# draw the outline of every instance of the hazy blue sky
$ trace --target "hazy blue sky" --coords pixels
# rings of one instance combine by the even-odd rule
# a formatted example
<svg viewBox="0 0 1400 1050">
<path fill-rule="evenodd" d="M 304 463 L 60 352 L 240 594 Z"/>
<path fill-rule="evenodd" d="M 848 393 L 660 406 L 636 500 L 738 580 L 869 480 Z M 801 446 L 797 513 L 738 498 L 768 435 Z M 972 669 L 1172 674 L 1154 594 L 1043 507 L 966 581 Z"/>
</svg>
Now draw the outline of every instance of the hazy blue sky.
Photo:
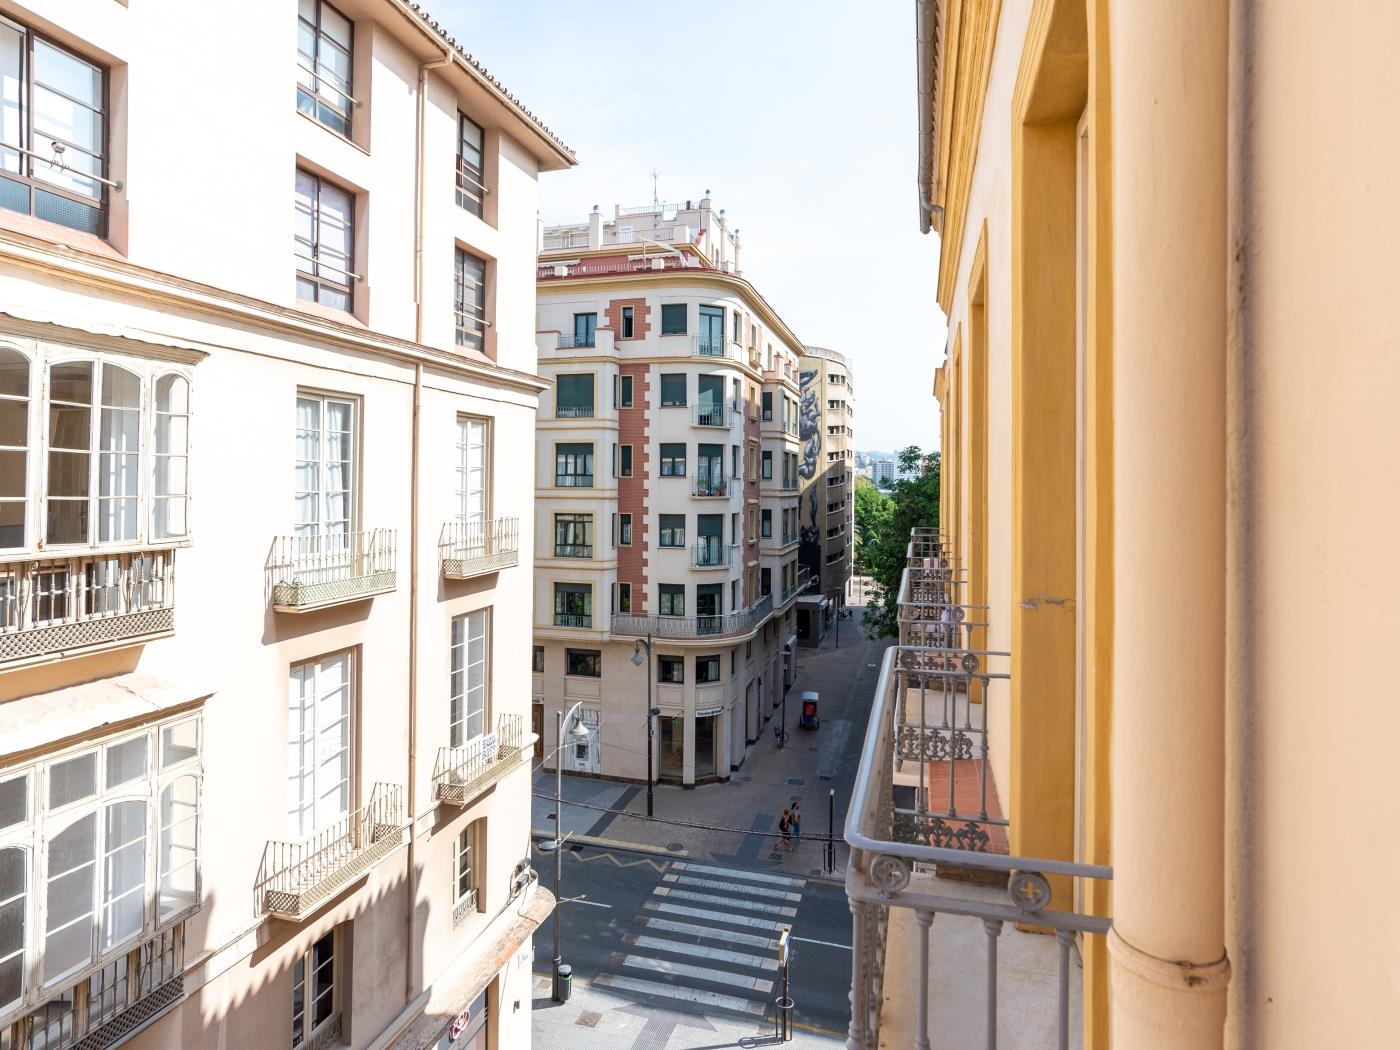
<svg viewBox="0 0 1400 1050">
<path fill-rule="evenodd" d="M 664 0 L 421 0 L 454 37 L 578 153 L 578 168 L 541 177 L 540 208 L 545 222 L 581 221 L 595 203 L 610 215 L 614 204 L 641 205 L 653 199 L 649 171 L 657 169 L 662 201 L 698 199 L 708 187 L 716 204 L 742 232 L 742 270 L 802 340 L 844 352 L 855 368 L 856 447 L 887 451 L 910 444 L 933 448 L 938 434 L 931 376 L 947 340 L 943 319 L 934 302 L 937 240 L 918 231 L 916 195 L 916 125 L 914 6 L 911 0 L 712 0 L 701 4 Z"/>
</svg>

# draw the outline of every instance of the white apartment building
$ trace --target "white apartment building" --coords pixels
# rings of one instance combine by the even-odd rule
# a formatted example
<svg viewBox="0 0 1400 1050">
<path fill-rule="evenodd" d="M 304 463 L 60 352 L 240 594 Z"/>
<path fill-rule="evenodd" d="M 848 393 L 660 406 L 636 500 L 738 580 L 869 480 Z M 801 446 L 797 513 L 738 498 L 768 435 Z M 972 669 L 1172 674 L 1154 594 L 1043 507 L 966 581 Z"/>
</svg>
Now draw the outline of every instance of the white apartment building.
<svg viewBox="0 0 1400 1050">
<path fill-rule="evenodd" d="M 531 480 L 504 457 L 531 441 L 539 392 L 533 338 L 537 177 L 574 163 L 566 147 L 414 6 L 397 0 L 268 0 L 180 5 L 105 0 L 0 0 L 0 568 L 0 1049 L 374 1047 L 528 1047 L 532 932 L 553 906 L 530 872 L 526 655 L 533 542 Z M 212 106 L 215 89 L 234 90 L 233 106 Z"/>
<path fill-rule="evenodd" d="M 595 210 L 586 223 L 544 229 L 538 276 L 540 373 L 551 385 L 541 402 L 536 449 L 535 732 L 552 738 L 556 714 L 581 702 L 579 716 L 593 734 L 565 751 L 565 768 L 601 776 L 692 784 L 728 779 L 774 714 L 795 671 L 795 601 L 806 580 L 797 562 L 798 370 L 803 345 L 738 270 L 739 238 L 707 196 L 697 202 L 617 210 L 610 220 Z"/>
<path fill-rule="evenodd" d="M 812 594 L 804 595 L 799 605 L 798 630 L 804 644 L 818 644 L 840 610 L 852 570 L 854 547 L 854 395 L 851 365 L 842 354 L 824 347 L 804 347 L 801 377 L 801 436 L 804 451 L 801 463 L 800 558 L 813 579 Z"/>
</svg>

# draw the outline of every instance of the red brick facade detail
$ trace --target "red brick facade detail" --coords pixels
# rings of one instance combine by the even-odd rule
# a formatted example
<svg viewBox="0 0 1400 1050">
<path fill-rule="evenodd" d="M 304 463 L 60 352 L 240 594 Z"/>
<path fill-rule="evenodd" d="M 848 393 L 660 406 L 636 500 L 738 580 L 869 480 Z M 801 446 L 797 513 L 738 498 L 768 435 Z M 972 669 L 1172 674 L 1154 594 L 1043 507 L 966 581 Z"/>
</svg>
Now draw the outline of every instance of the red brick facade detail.
<svg viewBox="0 0 1400 1050">
<path fill-rule="evenodd" d="M 633 338 L 641 339 L 650 332 L 650 310 L 645 298 L 612 299 L 604 312 L 604 325 L 613 331 L 615 340 L 622 338 L 622 309 L 629 306 L 633 308 Z"/>
<path fill-rule="evenodd" d="M 618 479 L 619 512 L 632 514 L 632 542 L 630 546 L 617 546 L 618 582 L 631 584 L 632 614 L 647 615 L 648 577 L 646 559 L 648 536 L 646 510 L 650 472 L 648 437 L 649 381 L 649 366 L 642 364 L 621 364 L 621 376 L 631 376 L 633 381 L 633 402 L 630 408 L 619 407 L 619 444 L 632 445 L 633 477 Z M 619 318 L 621 305 L 644 302 L 641 300 L 618 300 L 607 310 L 610 320 L 616 311 Z M 638 309 L 634 323 L 641 326 L 642 311 Z"/>
</svg>

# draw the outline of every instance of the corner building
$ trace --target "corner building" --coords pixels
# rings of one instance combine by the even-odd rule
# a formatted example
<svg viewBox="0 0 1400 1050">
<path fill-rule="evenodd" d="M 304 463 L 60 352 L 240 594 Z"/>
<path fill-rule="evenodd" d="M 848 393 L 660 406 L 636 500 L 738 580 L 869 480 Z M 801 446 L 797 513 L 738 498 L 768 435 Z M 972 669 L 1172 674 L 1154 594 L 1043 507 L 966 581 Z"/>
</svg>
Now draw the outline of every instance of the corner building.
<svg viewBox="0 0 1400 1050">
<path fill-rule="evenodd" d="M 553 905 L 530 871 L 526 655 L 533 523 L 530 484 L 504 457 L 531 441 L 539 392 L 533 340 L 536 184 L 541 173 L 573 164 L 569 150 L 414 7 L 394 0 L 273 0 L 188 6 L 172 21 L 167 4 L 0 2 L 0 75 L 9 113 L 0 139 L 0 1031 L 3 1050 L 389 1047 L 530 1045 L 530 935 Z M 238 105 L 211 121 L 205 92 L 237 84 Z"/>
<path fill-rule="evenodd" d="M 738 269 L 741 239 L 707 197 L 697 202 L 592 213 L 585 223 L 545 228 L 538 273 L 540 372 L 551 388 L 542 401 L 537 437 L 534 724 L 548 766 L 556 715 L 582 700 L 580 719 L 593 733 L 563 752 L 566 770 L 646 782 L 650 746 L 652 775 L 660 781 L 688 784 L 727 780 L 780 706 L 795 671 L 796 601 L 808 578 L 798 563 L 799 374 L 803 345 Z M 659 713 L 649 734 L 647 696 Z"/>
</svg>

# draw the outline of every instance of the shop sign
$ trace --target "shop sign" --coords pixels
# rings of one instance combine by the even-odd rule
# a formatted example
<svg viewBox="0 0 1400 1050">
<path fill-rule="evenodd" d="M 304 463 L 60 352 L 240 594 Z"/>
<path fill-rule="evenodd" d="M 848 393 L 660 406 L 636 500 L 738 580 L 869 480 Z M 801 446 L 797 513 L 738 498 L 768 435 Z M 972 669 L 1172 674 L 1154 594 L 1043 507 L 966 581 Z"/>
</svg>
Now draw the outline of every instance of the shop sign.
<svg viewBox="0 0 1400 1050">
<path fill-rule="evenodd" d="M 723 712 L 723 705 L 709 708 L 699 709 L 696 712 L 696 718 L 717 716 Z"/>
</svg>

